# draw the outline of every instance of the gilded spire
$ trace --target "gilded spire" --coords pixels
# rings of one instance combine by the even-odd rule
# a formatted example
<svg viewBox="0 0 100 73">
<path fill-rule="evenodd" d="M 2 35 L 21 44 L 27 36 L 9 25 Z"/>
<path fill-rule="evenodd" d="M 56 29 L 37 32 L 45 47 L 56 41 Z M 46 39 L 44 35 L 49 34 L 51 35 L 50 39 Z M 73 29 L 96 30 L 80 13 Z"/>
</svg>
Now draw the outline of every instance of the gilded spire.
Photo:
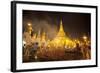
<svg viewBox="0 0 100 73">
<path fill-rule="evenodd" d="M 57 36 L 65 36 L 65 33 L 63 28 L 62 19 L 60 22 L 60 28 Z"/>
<path fill-rule="evenodd" d="M 62 19 L 60 22 L 60 30 L 58 31 L 64 31 L 63 28 Z"/>
</svg>

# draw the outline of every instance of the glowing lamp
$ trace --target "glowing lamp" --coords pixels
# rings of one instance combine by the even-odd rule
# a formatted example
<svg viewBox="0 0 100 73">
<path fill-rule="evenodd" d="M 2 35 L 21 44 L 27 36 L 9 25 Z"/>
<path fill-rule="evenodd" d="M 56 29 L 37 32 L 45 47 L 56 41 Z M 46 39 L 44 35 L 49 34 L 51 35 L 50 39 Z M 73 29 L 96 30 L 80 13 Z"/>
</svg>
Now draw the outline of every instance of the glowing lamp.
<svg viewBox="0 0 100 73">
<path fill-rule="evenodd" d="M 31 26 L 30 22 L 29 24 L 28 22 L 28 26 Z"/>
<path fill-rule="evenodd" d="M 88 38 L 85 36 L 83 36 L 83 39 L 86 40 Z"/>
</svg>

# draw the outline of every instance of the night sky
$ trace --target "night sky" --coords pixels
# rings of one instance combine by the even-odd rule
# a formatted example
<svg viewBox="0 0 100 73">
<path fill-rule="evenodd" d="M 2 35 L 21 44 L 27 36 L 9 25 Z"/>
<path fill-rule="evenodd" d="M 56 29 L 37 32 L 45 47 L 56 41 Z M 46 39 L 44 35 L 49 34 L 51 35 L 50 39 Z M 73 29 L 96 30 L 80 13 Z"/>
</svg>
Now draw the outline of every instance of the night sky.
<svg viewBox="0 0 100 73">
<path fill-rule="evenodd" d="M 84 35 L 86 35 L 90 37 L 91 31 L 91 22 L 90 18 L 91 20 L 91 15 L 88 13 L 79 13 L 63 12 L 59 12 L 43 11 L 35 11 L 23 10 L 23 26 L 24 28 L 23 28 L 25 32 L 25 27 L 26 28 L 28 23 L 31 23 L 33 28 L 34 32 L 38 32 L 38 30 L 41 30 L 42 33 L 43 31 L 47 33 L 47 35 L 51 38 L 55 37 L 59 29 L 60 21 L 61 20 L 62 20 L 65 33 L 66 33 L 66 35 L 72 38 L 79 38 L 83 36 Z"/>
</svg>

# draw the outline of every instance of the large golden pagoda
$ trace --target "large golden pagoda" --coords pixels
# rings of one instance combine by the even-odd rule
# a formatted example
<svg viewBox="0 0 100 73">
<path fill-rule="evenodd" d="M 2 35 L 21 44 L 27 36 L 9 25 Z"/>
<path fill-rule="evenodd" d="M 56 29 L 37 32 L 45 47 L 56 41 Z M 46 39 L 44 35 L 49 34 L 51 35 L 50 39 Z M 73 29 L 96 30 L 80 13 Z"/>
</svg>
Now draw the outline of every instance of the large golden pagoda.
<svg viewBox="0 0 100 73">
<path fill-rule="evenodd" d="M 71 42 L 73 41 L 67 36 L 66 35 L 64 31 L 63 26 L 62 19 L 60 22 L 60 28 L 58 32 L 56 37 L 51 41 L 54 45 L 54 46 L 59 47 L 73 47 L 74 43 L 75 42 Z"/>
</svg>

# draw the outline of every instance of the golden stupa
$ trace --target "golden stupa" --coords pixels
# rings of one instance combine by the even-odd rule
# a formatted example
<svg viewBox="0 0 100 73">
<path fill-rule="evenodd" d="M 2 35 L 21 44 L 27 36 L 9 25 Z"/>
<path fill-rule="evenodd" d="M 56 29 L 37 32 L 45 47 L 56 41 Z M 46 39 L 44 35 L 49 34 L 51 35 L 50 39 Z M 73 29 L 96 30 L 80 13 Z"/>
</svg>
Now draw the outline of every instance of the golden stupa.
<svg viewBox="0 0 100 73">
<path fill-rule="evenodd" d="M 54 46 L 59 47 L 69 47 L 70 48 L 75 46 L 75 43 L 66 35 L 64 31 L 63 26 L 62 19 L 60 22 L 60 28 L 57 34 L 57 35 L 51 42 Z"/>
</svg>

